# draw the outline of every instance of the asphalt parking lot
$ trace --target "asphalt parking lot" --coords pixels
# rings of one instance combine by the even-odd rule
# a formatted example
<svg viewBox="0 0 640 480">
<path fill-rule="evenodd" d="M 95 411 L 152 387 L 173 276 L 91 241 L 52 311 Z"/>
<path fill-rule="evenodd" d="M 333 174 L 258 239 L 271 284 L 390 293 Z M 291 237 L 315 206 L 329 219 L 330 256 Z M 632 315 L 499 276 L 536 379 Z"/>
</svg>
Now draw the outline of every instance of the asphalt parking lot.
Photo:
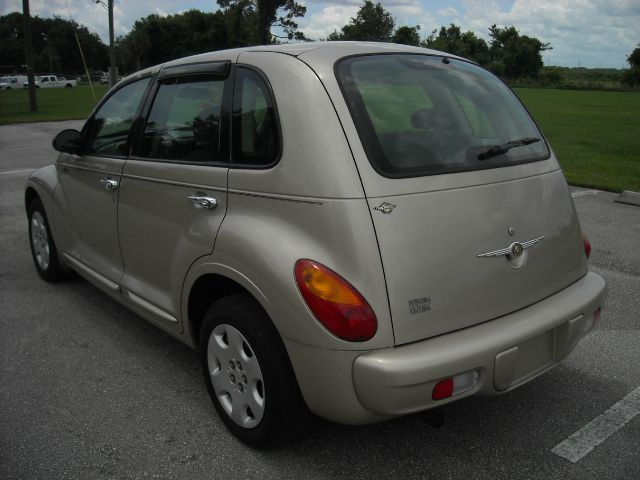
<svg viewBox="0 0 640 480">
<path fill-rule="evenodd" d="M 419 414 L 379 424 L 352 428 L 318 420 L 306 438 L 281 450 L 268 452 L 253 451 L 233 438 L 218 419 L 202 383 L 197 354 L 144 321 L 79 278 L 55 286 L 39 280 L 30 257 L 22 192 L 29 171 L 55 161 L 50 142 L 57 131 L 81 125 L 77 122 L 0 126 L 0 425 L 0 479 L 174 478 L 179 479 L 431 478 L 506 479 L 640 479 L 640 395 L 618 403 L 640 387 L 640 208 L 612 202 L 617 194 L 578 189 L 574 200 L 584 229 L 593 244 L 591 267 L 609 283 L 609 299 L 599 324 L 565 361 L 542 377 L 510 393 L 494 398 L 471 398 L 442 408 L 443 426 L 433 427 L 434 414 Z M 586 429 L 588 442 L 604 441 L 574 463 L 552 452 L 557 445 L 596 419 L 594 429 Z M 603 423 L 615 424 L 608 439 L 597 439 Z M 627 414 L 625 423 L 618 418 L 621 410 Z"/>
</svg>

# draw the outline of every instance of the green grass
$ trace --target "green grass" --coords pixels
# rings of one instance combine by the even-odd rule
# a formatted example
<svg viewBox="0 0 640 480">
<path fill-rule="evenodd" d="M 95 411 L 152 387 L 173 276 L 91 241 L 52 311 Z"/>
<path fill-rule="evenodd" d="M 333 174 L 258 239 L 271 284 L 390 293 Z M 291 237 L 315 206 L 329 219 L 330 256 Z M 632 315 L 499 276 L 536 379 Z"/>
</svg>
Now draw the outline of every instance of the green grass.
<svg viewBox="0 0 640 480">
<path fill-rule="evenodd" d="M 544 89 L 523 89 L 515 90 L 536 120 L 551 145 L 559 160 L 570 184 L 618 192 L 624 190 L 640 191 L 640 93 L 634 92 L 575 91 Z"/>
<path fill-rule="evenodd" d="M 94 98 L 89 85 L 81 85 L 74 88 L 46 89 L 37 89 L 37 99 L 38 111 L 34 113 L 29 110 L 28 89 L 12 90 L 0 90 L 0 125 L 13 123 L 81 119 L 86 118 L 97 102 Z M 102 85 L 94 85 L 96 97 L 99 101 L 109 88 Z"/>
</svg>

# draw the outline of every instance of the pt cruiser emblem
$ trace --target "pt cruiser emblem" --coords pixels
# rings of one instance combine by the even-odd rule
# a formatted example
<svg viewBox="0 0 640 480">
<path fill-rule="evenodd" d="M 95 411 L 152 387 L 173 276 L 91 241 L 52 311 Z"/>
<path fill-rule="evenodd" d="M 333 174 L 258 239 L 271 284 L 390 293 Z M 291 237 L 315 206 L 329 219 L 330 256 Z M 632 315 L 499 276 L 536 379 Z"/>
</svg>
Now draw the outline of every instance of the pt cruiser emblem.
<svg viewBox="0 0 640 480">
<path fill-rule="evenodd" d="M 380 211 L 384 214 L 390 214 L 396 206 L 396 205 L 386 202 L 384 202 L 379 205 L 373 208 L 375 210 Z"/>
<path fill-rule="evenodd" d="M 510 255 L 516 257 L 521 256 L 527 248 L 529 248 L 543 240 L 545 236 L 543 236 L 524 242 L 515 242 L 507 247 L 498 250 L 485 253 L 478 254 L 477 257 L 497 257 L 505 255 Z"/>
</svg>

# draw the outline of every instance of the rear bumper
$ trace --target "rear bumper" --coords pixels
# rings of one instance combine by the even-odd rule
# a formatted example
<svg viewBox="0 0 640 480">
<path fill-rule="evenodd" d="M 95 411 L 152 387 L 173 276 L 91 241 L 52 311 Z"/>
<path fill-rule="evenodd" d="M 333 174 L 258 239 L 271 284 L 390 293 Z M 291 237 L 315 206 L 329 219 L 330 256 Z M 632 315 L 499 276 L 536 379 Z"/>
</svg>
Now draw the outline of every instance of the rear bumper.
<svg viewBox="0 0 640 480">
<path fill-rule="evenodd" d="M 477 393 L 494 394 L 506 392 L 532 379 L 551 368 L 570 353 L 579 341 L 592 326 L 594 310 L 603 305 L 606 295 L 606 282 L 596 273 L 589 273 L 575 283 L 546 299 L 519 311 L 479 325 L 407 345 L 365 352 L 359 351 L 340 351 L 317 348 L 284 339 L 302 393 L 310 409 L 319 416 L 344 424 L 366 424 L 439 406 Z M 433 387 L 439 380 L 474 370 L 478 371 L 478 383 L 472 389 L 446 399 L 437 401 L 432 400 Z"/>
<path fill-rule="evenodd" d="M 357 357 L 353 365 L 353 378 L 356 394 L 361 404 L 367 409 L 378 414 L 395 416 L 427 409 L 477 393 L 494 394 L 506 392 L 532 379 L 551 368 L 568 355 L 593 324 L 595 310 L 603 305 L 606 295 L 606 283 L 599 275 L 590 272 L 577 282 L 548 298 L 519 311 L 479 325 L 430 339 L 399 347 L 369 352 Z M 439 380 L 474 370 L 479 373 L 478 384 L 472 389 L 444 400 L 432 401 L 432 389 Z"/>
</svg>

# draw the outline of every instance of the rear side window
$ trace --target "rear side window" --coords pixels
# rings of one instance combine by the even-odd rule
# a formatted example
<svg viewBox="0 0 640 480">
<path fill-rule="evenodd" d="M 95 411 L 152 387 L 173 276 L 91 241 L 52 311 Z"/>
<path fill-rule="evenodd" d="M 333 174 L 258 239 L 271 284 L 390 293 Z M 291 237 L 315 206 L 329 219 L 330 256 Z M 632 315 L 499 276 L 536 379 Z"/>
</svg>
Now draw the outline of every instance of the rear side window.
<svg viewBox="0 0 640 480">
<path fill-rule="evenodd" d="M 401 178 L 500 167 L 541 160 L 549 157 L 549 150 L 534 122 L 514 94 L 493 75 L 481 68 L 468 62 L 428 55 L 387 54 L 353 57 L 342 60 L 336 66 L 337 77 L 367 155 L 375 169 L 384 176 Z"/>
<path fill-rule="evenodd" d="M 223 95 L 225 82 L 222 78 L 201 77 L 176 77 L 165 80 L 159 86 L 145 126 L 142 142 L 138 153 L 140 157 L 157 159 L 200 163 L 205 162 L 227 162 L 227 156 L 221 132 Z"/>
<path fill-rule="evenodd" d="M 90 154 L 112 156 L 126 156 L 128 136 L 141 100 L 151 78 L 146 78 L 127 85 L 121 88 L 108 98 L 95 114 L 88 124 L 85 133 L 85 153 Z"/>
<path fill-rule="evenodd" d="M 260 167 L 270 166 L 277 161 L 280 151 L 280 136 L 274 103 L 269 89 L 264 79 L 255 70 L 239 67 L 237 71 L 233 103 L 233 121 L 232 126 L 233 148 L 232 163 L 236 165 Z"/>
</svg>

